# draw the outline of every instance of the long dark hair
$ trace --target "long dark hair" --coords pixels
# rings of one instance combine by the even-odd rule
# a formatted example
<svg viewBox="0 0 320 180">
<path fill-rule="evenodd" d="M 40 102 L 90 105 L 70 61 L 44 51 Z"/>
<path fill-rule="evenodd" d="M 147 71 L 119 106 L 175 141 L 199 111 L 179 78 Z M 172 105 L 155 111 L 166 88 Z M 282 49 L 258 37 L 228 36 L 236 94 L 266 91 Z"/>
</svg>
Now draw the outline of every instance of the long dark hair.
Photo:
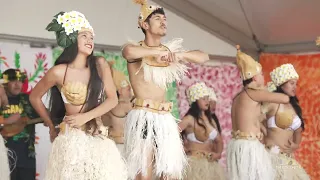
<svg viewBox="0 0 320 180">
<path fill-rule="evenodd" d="M 201 112 L 201 110 L 196 101 L 191 104 L 191 106 L 186 114 L 186 115 L 190 115 L 193 116 L 197 124 L 202 127 L 206 130 L 205 126 L 202 124 L 200 122 L 201 116 L 200 118 Z M 208 109 L 204 111 L 206 116 L 208 119 L 210 124 L 214 127 L 216 126 L 213 124 L 213 120 L 214 120 L 217 126 L 219 132 L 221 133 L 221 129 L 220 124 L 218 120 L 218 119 L 213 118 L 209 107 Z"/>
<path fill-rule="evenodd" d="M 101 78 L 99 75 L 97 65 L 96 63 L 98 58 L 91 53 L 87 58 L 87 67 L 89 67 L 90 72 L 90 76 L 88 85 L 87 89 L 88 91 L 86 99 L 86 103 L 85 103 L 83 108 L 83 112 L 87 112 L 98 106 L 102 103 L 101 96 L 104 92 L 103 83 Z M 59 90 L 57 86 L 53 86 L 50 91 L 50 99 L 49 104 L 50 116 L 56 126 L 61 123 L 66 112 L 65 106 L 63 101 Z M 78 53 L 78 43 L 76 42 L 69 46 L 70 47 L 65 48 L 61 55 L 56 60 L 54 65 L 64 64 L 68 64 L 72 63 L 75 59 Z M 90 130 L 91 128 L 96 129 L 97 125 L 95 121 L 91 120 L 86 123 L 86 131 Z"/>
<path fill-rule="evenodd" d="M 304 120 L 302 114 L 302 110 L 299 104 L 299 101 L 297 97 L 295 96 L 291 97 L 290 98 L 290 103 L 301 120 L 302 122 L 301 126 L 304 131 Z M 279 85 L 275 91 L 276 92 L 285 94 L 285 93 L 281 87 L 282 86 L 284 85 L 281 85 L 280 87 Z"/>
</svg>

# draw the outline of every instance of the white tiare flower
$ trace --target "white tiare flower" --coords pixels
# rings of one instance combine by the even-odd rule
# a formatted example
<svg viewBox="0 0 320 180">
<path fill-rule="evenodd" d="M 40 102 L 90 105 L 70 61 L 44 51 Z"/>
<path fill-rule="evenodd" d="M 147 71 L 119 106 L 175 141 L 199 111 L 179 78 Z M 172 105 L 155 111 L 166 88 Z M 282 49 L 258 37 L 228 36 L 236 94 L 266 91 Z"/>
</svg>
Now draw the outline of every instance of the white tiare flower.
<svg viewBox="0 0 320 180">
<path fill-rule="evenodd" d="M 71 11 L 70 14 L 70 16 L 74 18 L 77 17 L 78 17 L 78 12 L 76 11 Z"/>
<path fill-rule="evenodd" d="M 58 15 L 57 20 L 58 24 L 61 24 L 65 22 L 64 19 L 65 18 L 61 15 Z"/>
<path fill-rule="evenodd" d="M 77 25 L 73 26 L 74 31 L 78 31 L 81 30 L 82 26 L 79 24 L 75 24 Z"/>
<path fill-rule="evenodd" d="M 81 17 L 77 17 L 76 19 L 76 23 L 80 25 L 80 26 L 84 26 L 83 25 L 85 21 L 85 19 Z"/>
<path fill-rule="evenodd" d="M 70 20 L 70 18 L 71 18 L 69 13 L 64 13 L 63 16 L 64 22 L 66 22 Z"/>
<path fill-rule="evenodd" d="M 68 21 L 72 24 L 70 25 L 73 26 L 77 24 L 77 18 L 72 18 Z"/>
<path fill-rule="evenodd" d="M 69 21 L 67 22 L 66 22 L 62 25 L 65 30 L 68 29 L 72 28 L 71 23 L 70 25 L 70 21 Z"/>
<path fill-rule="evenodd" d="M 73 28 L 69 28 L 65 29 L 66 34 L 69 35 L 74 32 Z"/>
</svg>

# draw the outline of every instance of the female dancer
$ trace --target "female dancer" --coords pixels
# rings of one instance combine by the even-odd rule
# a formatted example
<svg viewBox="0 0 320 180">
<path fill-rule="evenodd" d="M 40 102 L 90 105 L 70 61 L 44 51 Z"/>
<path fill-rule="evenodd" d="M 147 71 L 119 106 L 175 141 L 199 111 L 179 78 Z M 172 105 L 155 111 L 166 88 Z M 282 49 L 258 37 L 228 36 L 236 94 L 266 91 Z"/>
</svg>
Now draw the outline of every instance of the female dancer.
<svg viewBox="0 0 320 180">
<path fill-rule="evenodd" d="M 218 160 L 221 156 L 223 145 L 220 129 L 217 122 L 212 118 L 210 110 L 209 101 L 210 90 L 202 81 L 201 83 L 197 83 L 191 86 L 187 90 L 187 96 L 190 106 L 191 106 L 186 115 L 179 124 L 182 131 L 185 131 L 188 145 L 186 149 L 188 157 L 188 161 L 190 166 L 187 171 L 186 179 L 195 180 L 213 179 L 218 180 L 225 180 L 225 173 L 222 167 L 219 165 Z M 214 145 L 217 144 L 216 151 L 214 151 Z"/>
<path fill-rule="evenodd" d="M 64 48 L 63 52 L 52 67 L 35 87 L 30 96 L 30 100 L 33 106 L 44 120 L 50 129 L 50 136 L 53 143 L 51 152 L 45 177 L 46 180 L 82 180 L 86 179 L 95 180 L 127 180 L 127 172 L 124 163 L 118 150 L 114 142 L 102 135 L 98 136 L 94 136 L 93 132 L 96 132 L 97 126 L 96 117 L 97 119 L 117 105 L 117 97 L 109 66 L 104 59 L 93 56 L 93 50 L 94 46 L 93 39 L 94 34 L 92 28 L 84 15 L 75 11 L 65 13 L 61 11 L 54 20 L 48 25 L 47 30 L 56 32 L 58 44 Z M 51 88 L 50 101 L 50 116 L 40 98 Z M 60 134 L 56 137 L 55 124 L 60 124 Z M 104 100 L 104 92 L 107 98 Z"/>
<path fill-rule="evenodd" d="M 267 135 L 265 139 L 266 146 L 270 153 L 273 165 L 276 170 L 276 179 L 279 180 L 285 179 L 296 180 L 308 180 L 309 177 L 305 171 L 297 161 L 293 157 L 292 153 L 299 148 L 302 136 L 301 134 L 304 128 L 304 121 L 302 115 L 302 111 L 296 96 L 296 87 L 299 76 L 295 70 L 292 64 L 284 64 L 276 68 L 270 73 L 272 81 L 268 85 L 269 91 L 273 91 L 285 94 L 290 97 L 290 104 L 282 104 L 270 103 L 267 107 L 267 119 L 266 123 L 267 131 Z"/>
</svg>

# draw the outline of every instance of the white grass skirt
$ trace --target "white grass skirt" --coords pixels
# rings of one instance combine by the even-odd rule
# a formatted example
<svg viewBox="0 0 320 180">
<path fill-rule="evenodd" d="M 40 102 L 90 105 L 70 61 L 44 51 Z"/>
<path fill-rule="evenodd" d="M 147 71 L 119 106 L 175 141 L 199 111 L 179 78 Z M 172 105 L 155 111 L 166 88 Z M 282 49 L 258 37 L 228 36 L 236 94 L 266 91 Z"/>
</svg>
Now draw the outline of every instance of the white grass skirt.
<svg viewBox="0 0 320 180">
<path fill-rule="evenodd" d="M 1 180 L 9 180 L 10 178 L 10 173 L 8 157 L 7 151 L 8 152 L 6 147 L 5 146 L 3 137 L 0 134 L 0 174 Z"/>
<path fill-rule="evenodd" d="M 271 156 L 273 166 L 276 170 L 276 176 L 275 180 L 310 180 L 310 178 L 306 172 L 303 168 L 293 157 L 289 157 L 284 154 L 282 154 L 279 152 L 273 152 L 271 149 L 269 152 Z"/>
<path fill-rule="evenodd" d="M 226 173 L 224 169 L 217 161 L 211 162 L 210 162 L 205 158 L 200 158 L 192 156 L 188 156 L 189 167 L 188 168 L 186 178 L 183 179 L 186 180 L 208 180 L 212 179 L 213 180 L 226 180 Z"/>
<path fill-rule="evenodd" d="M 127 171 L 124 160 L 122 158 L 114 142 L 106 137 L 87 135 L 84 131 L 68 128 L 65 134 L 60 133 L 53 143 L 45 176 L 45 180 L 127 180 Z"/>
<path fill-rule="evenodd" d="M 139 109 L 135 109 L 130 111 L 127 117 L 125 127 L 125 156 L 128 166 L 128 173 L 129 179 L 134 179 L 138 173 L 142 173 L 143 176 L 146 176 L 148 167 L 153 165 L 154 169 L 154 174 L 159 177 L 163 174 L 173 179 L 182 179 L 184 174 L 185 168 L 187 164 L 187 158 L 183 148 L 182 142 L 175 118 L 170 114 L 172 113 L 161 114 Z M 152 150 L 154 154 L 153 164 L 147 164 L 147 154 L 151 152 Z"/>
<path fill-rule="evenodd" d="M 271 162 L 271 158 L 264 145 L 258 140 L 233 139 L 229 143 L 227 149 L 227 161 L 228 177 L 232 180 L 274 180 L 275 176 L 275 170 L 274 170 Z"/>
</svg>

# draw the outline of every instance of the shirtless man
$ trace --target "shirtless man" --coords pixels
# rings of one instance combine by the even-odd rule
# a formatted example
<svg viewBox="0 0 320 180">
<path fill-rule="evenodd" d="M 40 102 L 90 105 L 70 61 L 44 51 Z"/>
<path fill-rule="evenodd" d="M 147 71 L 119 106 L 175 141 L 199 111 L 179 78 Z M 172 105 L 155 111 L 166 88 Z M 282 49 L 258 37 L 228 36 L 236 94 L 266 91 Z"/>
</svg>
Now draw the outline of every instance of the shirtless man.
<svg viewBox="0 0 320 180">
<path fill-rule="evenodd" d="M 241 52 L 238 45 L 237 64 L 243 80 L 244 88 L 234 99 L 231 110 L 232 122 L 232 140 L 229 142 L 227 150 L 227 162 L 229 178 L 233 180 L 272 180 L 276 176 L 269 156 L 264 146 L 260 141 L 262 138 L 262 134 L 260 130 L 260 122 L 262 114 L 261 109 L 261 102 L 289 103 L 289 97 L 286 95 L 278 93 L 271 93 L 264 89 L 264 79 L 261 65 L 249 56 Z"/>
<path fill-rule="evenodd" d="M 112 74 L 115 86 L 116 86 L 118 98 L 119 102 L 118 105 L 102 117 L 103 123 L 105 126 L 109 127 L 108 131 L 108 135 L 110 139 L 114 140 L 122 156 L 124 156 L 124 129 L 125 117 L 126 119 L 128 113 L 132 108 L 132 101 L 133 95 L 131 87 L 125 75 L 121 72 L 114 69 L 112 69 Z M 110 64 L 110 67 L 112 67 L 112 64 Z"/>
<path fill-rule="evenodd" d="M 130 43 L 125 45 L 122 52 L 124 57 L 128 62 L 128 68 L 130 81 L 136 98 L 134 102 L 133 110 L 130 111 L 127 117 L 125 127 L 125 155 L 127 162 L 129 179 L 135 179 L 148 180 L 152 179 L 152 171 L 158 177 L 169 179 L 182 179 L 187 162 L 178 127 L 174 117 L 171 115 L 172 103 L 165 101 L 165 97 L 167 84 L 180 80 L 187 71 L 188 67 L 180 62 L 183 61 L 202 63 L 209 60 L 208 54 L 198 51 L 182 52 L 181 40 L 176 40 L 166 45 L 161 44 L 161 38 L 166 35 L 167 28 L 166 17 L 163 8 L 155 6 L 149 5 L 143 0 L 136 0 L 136 3 L 142 4 L 138 22 L 140 27 L 145 35 L 145 40 L 138 43 Z"/>
</svg>

